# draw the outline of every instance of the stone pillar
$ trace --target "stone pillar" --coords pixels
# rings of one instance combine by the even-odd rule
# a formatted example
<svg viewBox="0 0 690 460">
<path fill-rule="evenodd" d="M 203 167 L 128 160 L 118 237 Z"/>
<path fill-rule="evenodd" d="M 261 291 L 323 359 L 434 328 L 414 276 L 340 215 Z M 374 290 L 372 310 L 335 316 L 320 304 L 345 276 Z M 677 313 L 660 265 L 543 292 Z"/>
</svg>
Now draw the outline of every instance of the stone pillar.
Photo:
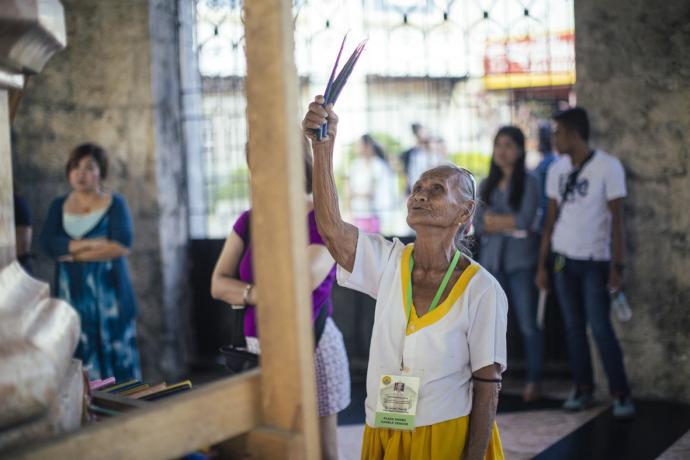
<svg viewBox="0 0 690 460">
<path fill-rule="evenodd" d="M 84 388 L 81 362 L 72 358 L 79 336 L 79 317 L 71 306 L 63 301 L 49 298 L 49 285 L 30 277 L 15 259 L 15 228 L 13 214 L 13 184 L 10 147 L 10 127 L 14 96 L 24 83 L 24 75 L 39 73 L 51 57 L 65 47 L 65 31 L 63 9 L 58 0 L 0 0 L 0 389 L 0 451 L 55 434 L 75 430 L 80 426 Z"/>
<path fill-rule="evenodd" d="M 575 5 L 578 104 L 589 110 L 593 127 L 594 144 L 619 157 L 624 165 L 628 176 L 629 197 L 626 204 L 628 248 L 627 292 L 634 312 L 633 321 L 617 326 L 634 394 L 690 401 L 690 307 L 690 211 L 690 2 L 650 2 L 642 0 L 578 0 Z M 599 371 L 599 382 L 604 385 L 605 377 Z"/>
<path fill-rule="evenodd" d="M 125 195 L 134 220 L 135 239 L 129 263 L 139 305 L 138 334 L 145 379 L 154 380 L 162 375 L 172 378 L 183 369 L 183 346 L 186 342 L 182 326 L 187 317 L 187 218 L 185 166 L 182 147 L 177 27 L 177 2 L 161 0 L 126 0 L 116 1 L 64 0 L 68 47 L 45 67 L 45 71 L 29 82 L 14 124 L 17 137 L 15 157 L 15 177 L 35 216 L 35 235 L 39 234 L 50 200 L 69 191 L 64 168 L 69 151 L 77 144 L 90 141 L 103 145 L 109 153 L 111 165 L 106 187 Z M 40 255 L 36 264 L 38 277 L 52 281 L 53 263 Z M 40 253 L 35 241 L 34 251 Z"/>
</svg>

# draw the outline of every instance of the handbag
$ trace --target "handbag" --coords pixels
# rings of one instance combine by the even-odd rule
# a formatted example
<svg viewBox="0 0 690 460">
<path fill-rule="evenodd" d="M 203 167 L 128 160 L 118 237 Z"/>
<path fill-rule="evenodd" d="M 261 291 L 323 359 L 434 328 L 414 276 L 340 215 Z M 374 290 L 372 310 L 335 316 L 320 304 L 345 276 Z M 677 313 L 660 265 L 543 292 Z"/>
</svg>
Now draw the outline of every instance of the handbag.
<svg viewBox="0 0 690 460">
<path fill-rule="evenodd" d="M 220 348 L 220 351 L 224 358 L 227 370 L 232 374 L 236 374 L 256 368 L 259 364 L 259 354 L 248 351 L 246 347 L 246 340 L 243 328 L 246 309 L 232 307 L 232 328 L 230 336 L 231 343 Z M 328 317 L 328 302 L 324 302 L 319 311 L 319 313 L 314 322 L 314 345 L 316 349 L 325 329 L 326 321 Z"/>
</svg>

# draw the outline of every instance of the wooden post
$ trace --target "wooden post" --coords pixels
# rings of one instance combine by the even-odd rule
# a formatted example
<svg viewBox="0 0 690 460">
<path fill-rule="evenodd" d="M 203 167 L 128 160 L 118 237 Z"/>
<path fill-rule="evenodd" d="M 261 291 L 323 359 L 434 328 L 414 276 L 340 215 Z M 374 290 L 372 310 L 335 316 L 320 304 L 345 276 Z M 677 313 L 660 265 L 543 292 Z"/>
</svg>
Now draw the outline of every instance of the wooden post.
<svg viewBox="0 0 690 460">
<path fill-rule="evenodd" d="M 261 428 L 250 435 L 250 452 L 260 458 L 283 458 L 320 459 L 313 357 L 313 330 L 311 324 L 311 301 L 308 290 L 309 271 L 306 254 L 307 238 L 303 156 L 299 137 L 298 104 L 298 83 L 293 55 L 293 31 L 292 2 L 284 0 L 252 0 L 245 3 L 245 34 L 247 50 L 247 89 L 249 136 L 249 161 L 252 174 L 252 211 L 251 226 L 258 300 L 257 311 L 262 353 L 261 370 Z"/>
<path fill-rule="evenodd" d="M 10 137 L 9 102 L 8 91 L 0 86 L 0 268 L 4 267 L 14 260 L 16 256 L 15 245 L 15 239 L 13 191 L 12 170 L 10 148 Z"/>
</svg>

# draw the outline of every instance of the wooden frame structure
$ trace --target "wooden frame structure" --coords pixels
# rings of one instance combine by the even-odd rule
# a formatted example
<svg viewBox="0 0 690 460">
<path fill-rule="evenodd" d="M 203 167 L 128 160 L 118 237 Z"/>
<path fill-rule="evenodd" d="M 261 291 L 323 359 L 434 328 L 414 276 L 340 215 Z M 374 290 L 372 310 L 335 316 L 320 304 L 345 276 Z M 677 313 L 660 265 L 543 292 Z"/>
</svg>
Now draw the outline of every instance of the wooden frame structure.
<svg viewBox="0 0 690 460">
<path fill-rule="evenodd" d="M 301 275 L 308 272 L 306 258 L 306 212 L 303 188 L 303 163 L 298 134 L 298 86 L 293 54 L 292 2 L 281 0 L 252 0 L 245 3 L 245 22 L 248 66 L 247 87 L 249 127 L 249 147 L 251 152 L 253 211 L 251 224 L 255 250 L 257 291 L 259 295 L 258 318 L 263 339 L 261 369 L 210 384 L 197 390 L 90 426 L 78 432 L 9 453 L 10 458 L 34 459 L 123 458 L 131 459 L 174 458 L 203 447 L 238 437 L 255 459 L 320 459 L 313 358 L 313 337 L 308 310 L 303 308 L 309 301 L 307 280 Z M 0 90 L 0 161 L 9 161 L 8 122 L 8 99 L 6 91 Z M 6 234 L 10 229 L 0 228 L 0 261 L 4 264 L 14 257 L 13 235 Z M 11 205 L 11 169 L 3 167 L 0 171 L 0 202 Z"/>
</svg>

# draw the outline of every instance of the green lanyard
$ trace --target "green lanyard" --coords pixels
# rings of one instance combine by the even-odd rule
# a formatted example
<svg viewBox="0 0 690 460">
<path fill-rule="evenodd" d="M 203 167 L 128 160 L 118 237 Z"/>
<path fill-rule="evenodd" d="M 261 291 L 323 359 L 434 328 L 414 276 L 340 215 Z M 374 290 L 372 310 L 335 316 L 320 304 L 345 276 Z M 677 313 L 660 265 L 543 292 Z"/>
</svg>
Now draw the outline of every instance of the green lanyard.
<svg viewBox="0 0 690 460">
<path fill-rule="evenodd" d="M 429 313 L 437 307 L 441 297 L 446 288 L 452 274 L 459 261 L 461 255 L 460 251 L 456 250 L 455 254 L 447 271 L 428 310 Z M 407 319 L 409 323 L 411 315 L 412 301 L 412 275 L 414 264 L 413 254 L 410 255 L 409 269 L 410 275 L 409 274 L 408 294 L 406 301 L 406 307 Z"/>
</svg>

